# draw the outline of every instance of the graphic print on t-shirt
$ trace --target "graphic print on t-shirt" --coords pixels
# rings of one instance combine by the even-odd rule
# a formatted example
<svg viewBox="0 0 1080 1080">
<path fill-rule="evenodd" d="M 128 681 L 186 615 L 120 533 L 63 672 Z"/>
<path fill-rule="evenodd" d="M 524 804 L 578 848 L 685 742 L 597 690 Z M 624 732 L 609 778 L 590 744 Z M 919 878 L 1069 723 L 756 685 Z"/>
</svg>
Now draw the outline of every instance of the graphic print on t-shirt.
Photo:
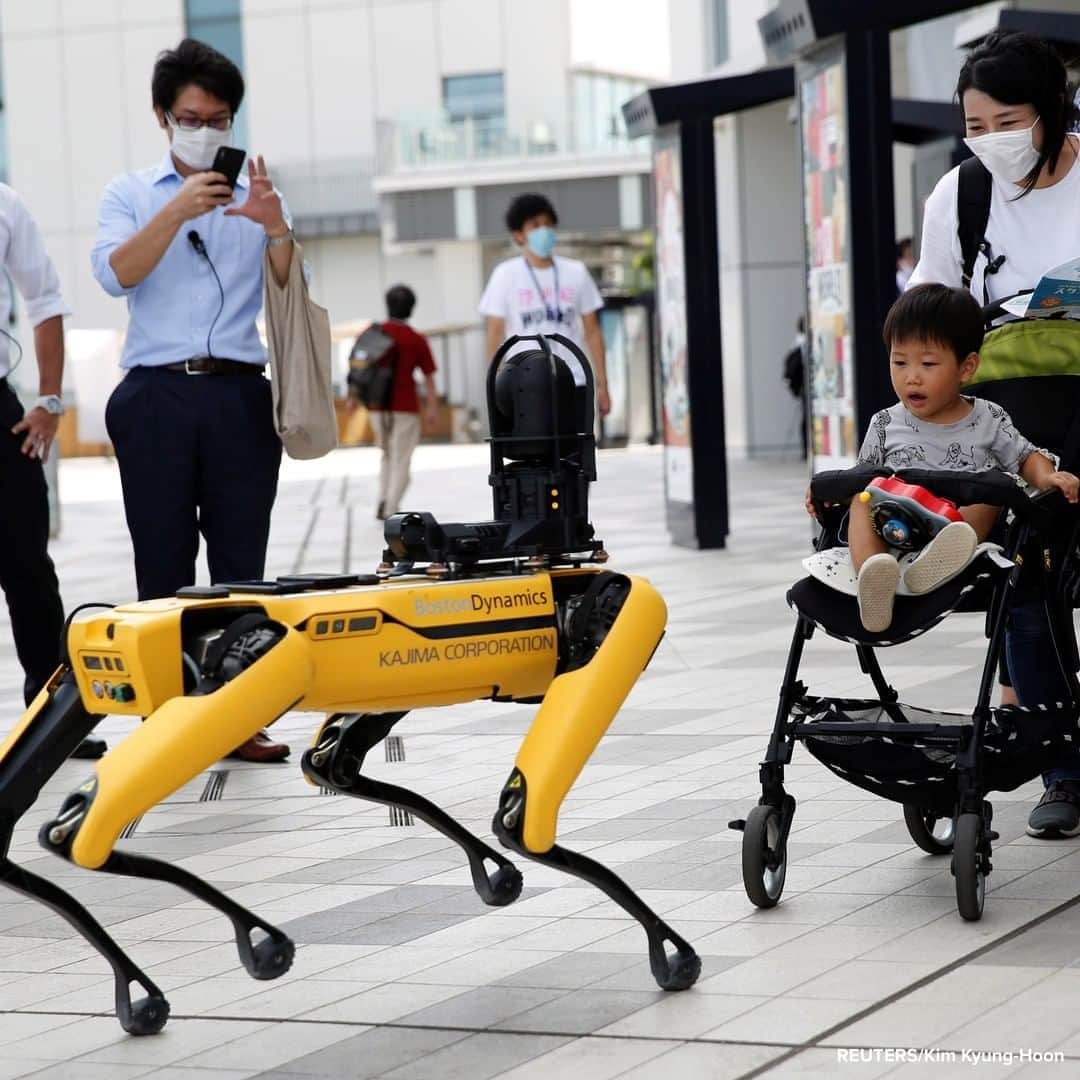
<svg viewBox="0 0 1080 1080">
<path fill-rule="evenodd" d="M 554 288 L 550 285 L 542 285 L 543 295 L 538 296 L 535 286 L 523 287 L 517 290 L 516 307 L 523 333 L 546 332 L 558 332 L 575 336 L 579 315 L 577 311 L 575 291 L 572 287 L 560 284 L 557 304 L 554 298 Z"/>
</svg>

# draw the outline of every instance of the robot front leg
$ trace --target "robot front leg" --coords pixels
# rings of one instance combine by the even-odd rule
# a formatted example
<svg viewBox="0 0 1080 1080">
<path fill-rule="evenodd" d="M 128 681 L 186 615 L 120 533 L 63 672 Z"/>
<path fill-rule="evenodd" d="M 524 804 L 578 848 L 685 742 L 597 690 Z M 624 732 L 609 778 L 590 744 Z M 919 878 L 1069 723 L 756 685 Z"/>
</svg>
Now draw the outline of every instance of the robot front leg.
<svg viewBox="0 0 1080 1080">
<path fill-rule="evenodd" d="M 233 925 L 241 961 L 253 978 L 273 979 L 289 969 L 295 948 L 285 934 L 184 869 L 150 858 L 112 851 L 124 824 L 143 814 L 301 700 L 310 683 L 312 671 L 306 643 L 298 632 L 268 620 L 258 620 L 236 636 L 233 664 L 226 675 L 189 694 L 166 701 L 97 764 L 95 776 L 67 797 L 57 817 L 43 826 L 38 837 L 44 848 L 89 869 L 174 883 L 223 913 Z M 257 928 L 268 936 L 255 944 L 250 935 Z"/>
<path fill-rule="evenodd" d="M 71 924 L 108 962 L 114 972 L 116 1011 L 122 1025 L 130 1034 L 150 1034 L 161 1030 L 168 1018 L 169 1006 L 161 991 L 133 962 L 83 905 L 57 885 L 16 865 L 7 857 L 14 825 L 38 797 L 41 789 L 75 748 L 98 724 L 102 716 L 86 712 L 71 670 L 63 666 L 32 703 L 0 749 L 0 884 L 53 910 Z M 139 983 L 147 996 L 132 1003 L 130 984 Z"/>
<path fill-rule="evenodd" d="M 336 714 L 327 719 L 309 750 L 302 756 L 302 769 L 310 781 L 339 793 L 383 804 L 405 808 L 459 846 L 467 856 L 474 887 L 483 902 L 491 906 L 506 906 L 518 898 L 522 888 L 522 876 L 510 861 L 471 833 L 439 807 L 420 795 L 407 789 L 363 776 L 361 770 L 367 752 L 381 741 L 405 714 L 399 712 L 384 714 Z M 489 874 L 485 862 L 493 862 L 495 869 Z"/>
<path fill-rule="evenodd" d="M 571 669 L 555 677 L 518 753 L 513 772 L 503 790 L 493 824 L 496 835 L 507 846 L 544 865 L 555 867 L 594 884 L 641 923 L 648 938 L 651 971 L 660 987 L 667 990 L 685 990 L 697 980 L 701 964 L 695 950 L 650 909 L 614 872 L 594 860 L 555 844 L 558 812 L 563 800 L 660 642 L 666 621 L 665 603 L 646 580 L 606 573 L 589 588 L 568 621 L 566 633 Z M 667 942 L 675 948 L 674 956 L 667 955 Z"/>
</svg>

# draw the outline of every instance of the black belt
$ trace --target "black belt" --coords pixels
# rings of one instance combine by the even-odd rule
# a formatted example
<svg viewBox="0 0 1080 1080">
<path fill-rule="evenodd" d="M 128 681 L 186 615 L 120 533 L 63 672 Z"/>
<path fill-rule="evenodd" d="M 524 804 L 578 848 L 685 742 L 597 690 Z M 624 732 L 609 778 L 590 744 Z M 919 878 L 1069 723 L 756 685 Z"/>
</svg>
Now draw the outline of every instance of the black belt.
<svg viewBox="0 0 1080 1080">
<path fill-rule="evenodd" d="M 201 356 L 192 358 L 183 362 L 152 366 L 146 366 L 146 370 L 176 372 L 194 375 L 263 375 L 264 365 L 211 357 Z"/>
</svg>

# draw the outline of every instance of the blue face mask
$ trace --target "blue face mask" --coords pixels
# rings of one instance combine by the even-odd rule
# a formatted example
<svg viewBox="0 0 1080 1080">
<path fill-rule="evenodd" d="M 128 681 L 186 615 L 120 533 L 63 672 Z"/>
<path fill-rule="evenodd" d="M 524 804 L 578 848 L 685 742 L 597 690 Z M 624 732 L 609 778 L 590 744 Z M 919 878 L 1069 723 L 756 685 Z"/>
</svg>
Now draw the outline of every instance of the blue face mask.
<svg viewBox="0 0 1080 1080">
<path fill-rule="evenodd" d="M 529 231 L 526 235 L 526 245 L 532 253 L 541 258 L 550 258 L 556 242 L 556 230 L 550 226 L 540 226 Z"/>
</svg>

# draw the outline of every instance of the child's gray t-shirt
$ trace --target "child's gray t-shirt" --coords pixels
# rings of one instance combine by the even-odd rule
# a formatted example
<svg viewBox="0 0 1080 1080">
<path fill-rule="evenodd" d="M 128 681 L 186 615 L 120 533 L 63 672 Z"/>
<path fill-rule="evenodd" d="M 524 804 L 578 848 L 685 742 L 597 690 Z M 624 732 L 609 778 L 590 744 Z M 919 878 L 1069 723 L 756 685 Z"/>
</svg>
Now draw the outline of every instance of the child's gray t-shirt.
<svg viewBox="0 0 1080 1080">
<path fill-rule="evenodd" d="M 858 456 L 858 464 L 880 465 L 894 469 L 921 468 L 972 472 L 995 468 L 1017 474 L 1025 459 L 1038 448 L 1016 430 L 1010 417 L 1001 407 L 983 399 L 963 397 L 974 406 L 969 414 L 956 423 L 942 424 L 922 420 L 907 410 L 902 403 L 875 413 Z"/>
</svg>

